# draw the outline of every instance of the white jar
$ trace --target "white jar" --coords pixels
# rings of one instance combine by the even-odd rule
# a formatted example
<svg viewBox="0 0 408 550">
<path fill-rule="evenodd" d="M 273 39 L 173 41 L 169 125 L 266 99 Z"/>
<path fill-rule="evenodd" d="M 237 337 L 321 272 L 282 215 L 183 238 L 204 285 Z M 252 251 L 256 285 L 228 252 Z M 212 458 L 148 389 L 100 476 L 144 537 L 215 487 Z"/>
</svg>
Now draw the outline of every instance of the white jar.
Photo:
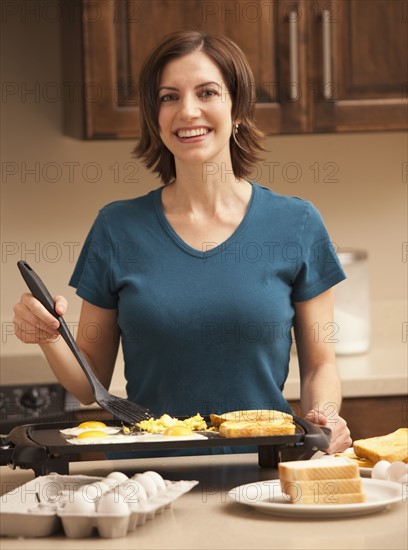
<svg viewBox="0 0 408 550">
<path fill-rule="evenodd" d="M 334 321 L 337 331 L 334 337 L 335 343 L 335 351 L 337 355 L 343 355 L 363 353 L 368 351 L 370 344 L 370 308 L 368 262 L 368 253 L 362 250 L 344 249 L 337 254 L 347 276 L 346 280 L 335 286 L 335 292 Z"/>
</svg>

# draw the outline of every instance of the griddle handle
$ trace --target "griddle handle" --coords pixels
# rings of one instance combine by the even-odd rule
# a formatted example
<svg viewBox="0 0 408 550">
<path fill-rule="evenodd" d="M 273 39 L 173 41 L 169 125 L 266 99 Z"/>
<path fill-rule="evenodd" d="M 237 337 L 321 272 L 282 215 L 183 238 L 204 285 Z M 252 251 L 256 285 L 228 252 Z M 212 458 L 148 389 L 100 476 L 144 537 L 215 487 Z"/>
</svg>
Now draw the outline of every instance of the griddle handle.
<svg viewBox="0 0 408 550">
<path fill-rule="evenodd" d="M 17 466 L 24 469 L 33 469 L 35 472 L 37 467 L 45 462 L 47 458 L 47 451 L 46 447 L 36 444 L 28 435 L 29 426 L 25 425 L 21 425 L 13 429 L 10 433 L 10 439 L 15 445 L 12 455 L 11 463 L 14 468 Z"/>
<path fill-rule="evenodd" d="M 320 426 L 313 423 L 303 418 L 297 417 L 295 415 L 294 420 L 295 422 L 302 427 L 305 432 L 304 440 L 303 442 L 305 454 L 312 453 L 318 450 L 324 450 L 329 446 L 331 438 L 332 433 L 330 429 L 324 426 Z"/>
</svg>

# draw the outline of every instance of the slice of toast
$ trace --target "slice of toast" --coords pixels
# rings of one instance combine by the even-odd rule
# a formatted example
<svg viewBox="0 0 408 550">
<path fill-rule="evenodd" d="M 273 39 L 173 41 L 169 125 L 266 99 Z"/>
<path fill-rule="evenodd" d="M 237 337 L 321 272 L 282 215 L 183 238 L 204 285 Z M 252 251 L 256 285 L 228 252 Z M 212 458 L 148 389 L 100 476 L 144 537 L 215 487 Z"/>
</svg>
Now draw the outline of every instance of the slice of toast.
<svg viewBox="0 0 408 550">
<path fill-rule="evenodd" d="M 360 477 L 358 464 L 346 458 L 341 458 L 332 457 L 322 460 L 304 460 L 284 462 L 278 463 L 279 477 L 282 482 L 289 483 L 287 482 L 328 480 L 332 481 L 338 479 L 352 479 Z"/>
<path fill-rule="evenodd" d="M 222 437 L 229 438 L 259 437 L 262 436 L 289 435 L 294 435 L 296 428 L 295 424 L 286 422 L 257 421 L 253 422 L 247 422 L 241 421 L 237 422 L 231 421 L 223 421 L 219 427 L 219 432 Z"/>
<path fill-rule="evenodd" d="M 380 436 L 371 438 L 356 440 L 353 444 L 353 448 L 356 455 L 361 458 L 364 458 L 375 464 L 381 460 L 386 460 L 390 462 L 401 461 L 408 463 L 408 428 L 401 428 L 393 432 L 384 436 Z"/>
<path fill-rule="evenodd" d="M 224 421 L 243 422 L 250 422 L 267 421 L 277 423 L 282 423 L 293 424 L 293 416 L 285 412 L 274 410 L 239 410 L 225 413 L 221 415 L 214 414 L 210 414 L 210 418 L 212 426 L 219 427 Z"/>
</svg>

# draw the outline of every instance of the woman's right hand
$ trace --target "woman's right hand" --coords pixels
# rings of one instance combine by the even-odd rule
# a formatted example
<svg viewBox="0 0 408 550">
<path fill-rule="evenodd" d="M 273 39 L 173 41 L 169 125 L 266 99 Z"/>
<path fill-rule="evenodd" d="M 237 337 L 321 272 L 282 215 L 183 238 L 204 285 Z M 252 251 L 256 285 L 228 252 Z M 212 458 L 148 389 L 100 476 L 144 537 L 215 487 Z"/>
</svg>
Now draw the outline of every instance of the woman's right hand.
<svg viewBox="0 0 408 550">
<path fill-rule="evenodd" d="M 37 344 L 55 341 L 59 336 L 58 328 L 59 324 L 58 320 L 50 313 L 46 309 L 31 293 L 25 293 L 20 297 L 20 301 L 14 306 L 14 316 L 13 321 L 16 335 L 23 343 L 33 343 Z M 62 295 L 54 297 L 55 309 L 58 315 L 63 315 L 67 308 L 67 301 Z"/>
</svg>

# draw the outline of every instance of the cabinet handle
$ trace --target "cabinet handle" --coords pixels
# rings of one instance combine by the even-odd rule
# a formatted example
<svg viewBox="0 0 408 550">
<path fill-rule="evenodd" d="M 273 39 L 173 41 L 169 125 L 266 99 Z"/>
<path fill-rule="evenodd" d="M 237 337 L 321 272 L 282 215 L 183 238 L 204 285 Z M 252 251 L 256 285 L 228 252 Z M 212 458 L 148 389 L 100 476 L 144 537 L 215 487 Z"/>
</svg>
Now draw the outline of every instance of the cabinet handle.
<svg viewBox="0 0 408 550">
<path fill-rule="evenodd" d="M 292 10 L 289 14 L 289 46 L 290 68 L 290 79 L 289 96 L 290 100 L 295 101 L 299 96 L 299 79 L 298 56 L 298 13 Z"/>
<path fill-rule="evenodd" d="M 332 89 L 332 75 L 331 52 L 331 33 L 330 10 L 322 10 L 322 33 L 323 55 L 323 89 L 322 91 L 324 99 L 328 100 L 331 99 L 333 90 Z"/>
</svg>

